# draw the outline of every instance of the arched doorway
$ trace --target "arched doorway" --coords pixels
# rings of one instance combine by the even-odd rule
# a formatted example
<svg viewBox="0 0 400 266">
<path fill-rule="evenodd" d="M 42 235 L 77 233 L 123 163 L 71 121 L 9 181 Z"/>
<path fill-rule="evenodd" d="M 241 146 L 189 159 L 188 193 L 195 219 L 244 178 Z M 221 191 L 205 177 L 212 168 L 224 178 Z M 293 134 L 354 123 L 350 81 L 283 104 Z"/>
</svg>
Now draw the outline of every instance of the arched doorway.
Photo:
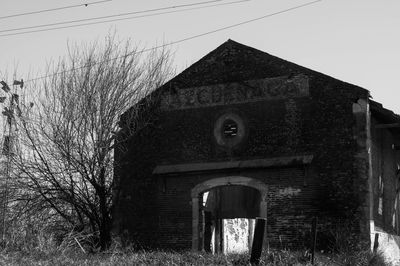
<svg viewBox="0 0 400 266">
<path fill-rule="evenodd" d="M 200 234 L 201 230 L 200 229 L 201 220 L 200 219 L 200 209 L 202 205 L 203 199 L 203 193 L 217 187 L 236 186 L 242 186 L 249 187 L 255 189 L 259 192 L 260 196 L 259 213 L 258 211 L 259 217 L 266 218 L 267 212 L 267 207 L 266 200 L 268 188 L 266 184 L 259 180 L 253 178 L 238 176 L 230 176 L 226 177 L 223 177 L 211 179 L 197 185 L 191 190 L 192 206 L 192 251 L 198 251 L 202 247 L 201 243 L 203 240 Z"/>
</svg>

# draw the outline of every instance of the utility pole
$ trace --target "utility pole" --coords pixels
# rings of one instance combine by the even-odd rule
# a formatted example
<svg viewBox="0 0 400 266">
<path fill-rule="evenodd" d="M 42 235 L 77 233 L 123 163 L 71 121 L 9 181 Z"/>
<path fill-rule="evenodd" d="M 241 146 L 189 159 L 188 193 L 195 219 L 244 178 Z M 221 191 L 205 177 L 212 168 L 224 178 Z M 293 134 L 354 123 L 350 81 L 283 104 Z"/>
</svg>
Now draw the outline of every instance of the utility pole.
<svg viewBox="0 0 400 266">
<path fill-rule="evenodd" d="M 5 103 L 8 99 L 8 106 L 3 108 L 2 113 L 6 120 L 4 126 L 2 144 L 2 157 L 5 156 L 6 157 L 5 164 L 6 164 L 4 176 L 2 178 L 3 187 L 2 196 L 2 206 L 1 215 L 2 213 L 1 221 L 2 225 L 1 236 L 2 241 L 4 242 L 6 238 L 6 226 L 7 216 L 9 201 L 9 181 L 11 177 L 12 169 L 12 157 L 14 154 L 16 147 L 16 143 L 17 137 L 15 132 L 16 126 L 15 115 L 21 116 L 21 110 L 19 106 L 19 94 L 16 93 L 16 86 L 19 86 L 22 90 L 23 86 L 23 80 L 19 81 L 15 80 L 13 83 L 13 89 L 11 90 L 7 83 L 3 81 L 0 82 L 2 86 L 1 88 L 6 94 L 6 96 L 0 97 L 0 103 Z"/>
</svg>

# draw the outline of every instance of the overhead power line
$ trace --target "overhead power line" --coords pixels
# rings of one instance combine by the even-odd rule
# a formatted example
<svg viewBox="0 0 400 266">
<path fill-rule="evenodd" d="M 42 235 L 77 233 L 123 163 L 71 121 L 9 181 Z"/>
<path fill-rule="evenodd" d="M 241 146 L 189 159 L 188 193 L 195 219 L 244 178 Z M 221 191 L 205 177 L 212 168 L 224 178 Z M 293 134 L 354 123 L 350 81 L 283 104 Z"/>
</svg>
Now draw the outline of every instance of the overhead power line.
<svg viewBox="0 0 400 266">
<path fill-rule="evenodd" d="M 2 16 L 1 15 L 0 19 L 5 19 L 9 18 L 22 16 L 36 14 L 55 11 L 61 10 L 74 8 L 78 7 L 82 7 L 82 6 L 86 7 L 90 5 L 98 4 L 113 1 L 111 0 L 104 0 L 102 1 L 90 2 L 82 4 L 66 6 L 55 8 L 41 10 L 28 12 L 10 15 Z"/>
<path fill-rule="evenodd" d="M 272 13 L 267 14 L 259 17 L 244 21 L 234 24 L 209 31 L 200 34 L 194 35 L 165 44 L 156 46 L 136 52 L 129 53 L 126 55 L 114 58 L 93 63 L 93 64 L 72 68 L 68 70 L 55 73 L 43 76 L 25 81 L 25 82 L 29 82 L 38 80 L 58 75 L 76 70 L 82 69 L 90 66 L 94 66 L 102 63 L 111 61 L 119 59 L 124 57 L 133 56 L 133 55 L 143 53 L 162 48 L 194 39 L 211 34 L 233 28 L 254 22 L 260 20 L 298 9 L 315 4 L 324 0 L 317 0 L 315 1 L 307 2 L 307 3 L 299 5 L 279 11 Z"/>
<path fill-rule="evenodd" d="M 165 14 L 176 13 L 193 10 L 203 9 L 217 6 L 221 6 L 235 4 L 243 2 L 252 1 L 250 0 L 238 0 L 240 1 L 235 1 L 224 3 L 209 5 L 204 6 L 200 7 L 189 8 L 171 11 L 168 11 L 150 14 L 130 17 L 124 18 L 115 19 L 93 22 L 85 23 L 66 26 L 56 27 L 51 28 L 47 29 L 42 29 L 12 33 L 0 34 L 0 37 L 13 36 L 18 35 L 22 35 L 32 33 L 43 32 L 57 30 L 62 29 L 79 27 L 98 24 L 107 23 L 118 21 L 128 20 L 141 18 L 148 17 L 156 16 Z"/>
<path fill-rule="evenodd" d="M 139 11 L 128 12 L 111 15 L 88 18 L 73 20 L 59 22 L 53 23 L 30 26 L 10 29 L 0 30 L 0 33 L 5 32 L 17 31 L 31 29 L 41 28 L 61 25 L 98 20 L 125 16 L 137 14 L 147 13 L 164 10 L 181 8 L 186 7 L 209 4 L 213 3 L 227 1 L 225 0 L 213 0 L 211 1 L 206 1 L 180 5 L 164 7 L 152 9 L 143 10 Z M 12 33 L 9 35 L 5 35 L 3 36 L 17 35 L 27 33 L 58 29 L 74 27 L 83 26 L 116 21 L 121 20 L 138 18 L 163 14 L 176 12 L 180 12 L 179 11 L 161 12 L 153 14 L 140 16 L 136 16 L 132 17 L 101 21 L 89 23 L 77 24 L 69 26 L 50 28 L 52 29 L 47 29 L 31 31 L 26 31 L 18 33 Z M 230 4 L 234 3 L 250 1 L 252 0 L 243 0 L 239 1 L 231 2 L 219 4 L 220 5 Z M 191 10 L 190 8 L 185 10 Z M 215 6 L 214 4 L 210 6 Z M 209 5 L 205 7 L 210 7 Z"/>
</svg>

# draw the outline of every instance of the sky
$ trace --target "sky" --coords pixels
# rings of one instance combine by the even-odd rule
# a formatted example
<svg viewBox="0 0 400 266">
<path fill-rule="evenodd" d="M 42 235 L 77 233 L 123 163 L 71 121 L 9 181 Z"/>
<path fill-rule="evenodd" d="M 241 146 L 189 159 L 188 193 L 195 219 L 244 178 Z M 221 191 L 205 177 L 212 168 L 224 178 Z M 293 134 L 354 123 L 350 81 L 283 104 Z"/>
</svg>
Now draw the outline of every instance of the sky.
<svg viewBox="0 0 400 266">
<path fill-rule="evenodd" d="M 336 78 L 368 89 L 374 99 L 395 112 L 400 114 L 400 0 L 322 0 L 311 4 L 313 0 L 221 0 L 217 1 L 205 0 L 148 0 L 144 1 L 116 0 L 0 0 L 0 78 L 10 77 L 15 72 L 17 79 L 40 76 L 48 62 L 67 54 L 67 44 L 82 44 L 104 39 L 110 32 L 115 32 L 120 40 L 129 38 L 142 47 L 150 48 L 165 43 L 173 42 L 261 17 L 264 18 L 168 46 L 175 55 L 174 64 L 178 72 L 189 66 L 227 40 L 233 40 Z M 17 30 L 12 29 L 120 14 L 162 8 L 166 8 L 161 10 L 109 18 L 109 19 L 124 18 L 120 21 L 15 35 L 9 35 L 31 30 L 48 29 L 52 27 Z M 12 15 L 59 8 L 63 9 L 34 14 L 8 17 Z M 79 24 L 79 23 L 57 25 L 62 26 Z M 295 8 L 307 3 L 311 3 L 300 8 Z M 86 22 L 97 22 L 102 20 L 91 20 Z M 77 6 L 69 8 L 62 7 Z"/>
</svg>

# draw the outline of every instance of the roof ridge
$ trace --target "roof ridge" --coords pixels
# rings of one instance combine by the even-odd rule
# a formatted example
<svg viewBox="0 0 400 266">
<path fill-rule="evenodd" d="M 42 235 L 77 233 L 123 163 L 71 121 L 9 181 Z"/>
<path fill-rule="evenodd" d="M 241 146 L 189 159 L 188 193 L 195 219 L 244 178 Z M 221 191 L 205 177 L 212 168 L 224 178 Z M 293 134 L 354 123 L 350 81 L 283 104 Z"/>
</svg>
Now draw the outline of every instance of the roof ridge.
<svg viewBox="0 0 400 266">
<path fill-rule="evenodd" d="M 321 75 L 329 78 L 334 82 L 338 82 L 345 83 L 364 90 L 367 90 L 354 84 L 348 83 L 330 76 L 281 58 L 250 46 L 240 43 L 230 38 L 192 64 L 163 85 L 178 87 L 193 87 L 220 83 L 233 82 L 243 79 L 247 80 L 274 77 L 289 74 L 297 74 L 302 73 L 310 76 Z M 225 55 L 221 53 L 225 48 L 232 49 L 233 53 L 236 46 L 237 54 L 232 55 Z M 224 56 L 228 57 L 230 56 L 231 60 L 221 60 Z M 213 68 L 212 71 L 206 67 Z"/>
</svg>

